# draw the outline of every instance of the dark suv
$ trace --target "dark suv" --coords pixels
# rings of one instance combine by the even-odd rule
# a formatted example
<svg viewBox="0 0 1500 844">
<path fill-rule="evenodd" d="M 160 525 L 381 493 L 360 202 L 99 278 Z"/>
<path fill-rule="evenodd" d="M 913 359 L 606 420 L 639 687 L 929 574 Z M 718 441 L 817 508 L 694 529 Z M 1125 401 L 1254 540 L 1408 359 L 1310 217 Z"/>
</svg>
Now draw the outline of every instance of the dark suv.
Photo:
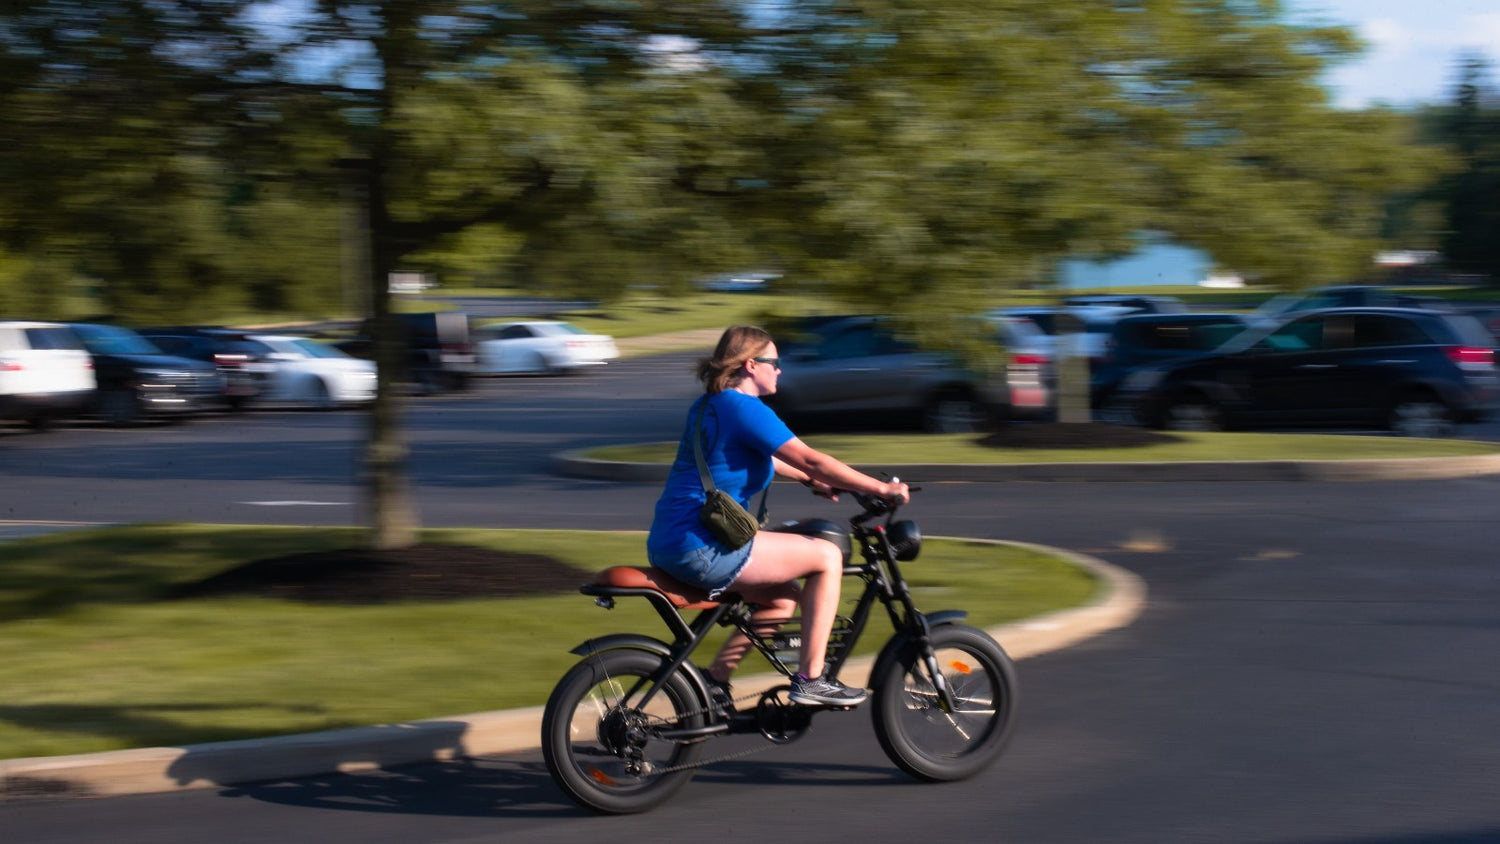
<svg viewBox="0 0 1500 844">
<path fill-rule="evenodd" d="M 1172 313 L 1132 315 L 1120 318 L 1110 326 L 1101 354 L 1090 363 L 1092 405 L 1096 408 L 1105 407 L 1112 401 L 1120 384 L 1129 373 L 1143 366 L 1198 356 L 1213 351 L 1248 327 L 1249 321 L 1245 315 L 1230 313 Z"/>
<path fill-rule="evenodd" d="M 397 378 L 415 384 L 424 392 L 467 389 L 476 369 L 477 359 L 468 316 L 462 312 L 394 313 L 404 351 L 404 369 Z M 367 360 L 374 360 L 373 327 L 369 320 L 364 320 L 354 338 L 333 344 L 349 355 Z"/>
<path fill-rule="evenodd" d="M 71 324 L 72 328 L 92 357 L 98 385 L 93 410 L 114 425 L 133 425 L 149 417 L 182 419 L 185 414 L 218 407 L 223 399 L 224 378 L 212 363 L 167 354 L 135 331 L 118 326 L 94 324 Z"/>
<path fill-rule="evenodd" d="M 1500 391 L 1491 338 L 1477 320 L 1464 315 L 1416 309 L 1380 308 L 1341 308 L 1299 313 L 1279 323 L 1246 331 L 1209 355 L 1135 370 L 1122 384 L 1119 395 L 1136 420 L 1152 426 L 1203 430 L 1235 425 L 1272 425 L 1383 424 L 1405 435 L 1441 435 L 1454 423 L 1479 418 L 1494 408 Z"/>
<path fill-rule="evenodd" d="M 1008 395 L 1003 373 L 988 377 L 961 365 L 951 354 L 922 349 L 897 334 L 889 320 L 873 316 L 811 317 L 777 330 L 777 342 L 782 368 L 776 393 L 764 398 L 783 418 L 876 427 L 896 421 L 918 422 L 926 431 L 959 432 L 985 429 L 1006 416 Z"/>
<path fill-rule="evenodd" d="M 254 338 L 252 332 L 222 327 L 178 326 L 140 329 L 139 333 L 166 353 L 212 363 L 224 377 L 222 402 L 233 410 L 242 409 L 263 393 L 272 370 L 269 357 L 273 350 Z"/>
</svg>

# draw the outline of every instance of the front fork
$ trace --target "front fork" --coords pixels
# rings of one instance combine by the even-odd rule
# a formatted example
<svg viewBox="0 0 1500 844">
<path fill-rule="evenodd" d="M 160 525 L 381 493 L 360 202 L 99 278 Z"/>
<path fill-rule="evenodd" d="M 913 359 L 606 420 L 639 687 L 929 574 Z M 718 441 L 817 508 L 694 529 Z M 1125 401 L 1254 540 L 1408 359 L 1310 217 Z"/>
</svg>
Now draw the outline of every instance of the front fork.
<svg viewBox="0 0 1500 844">
<path fill-rule="evenodd" d="M 956 707 L 945 677 L 939 665 L 935 651 L 932 645 L 930 633 L 931 628 L 926 617 L 918 613 L 916 617 L 920 624 L 920 631 L 917 638 L 917 645 L 922 662 L 926 669 L 936 695 L 940 709 L 945 713 L 951 714 Z"/>
</svg>

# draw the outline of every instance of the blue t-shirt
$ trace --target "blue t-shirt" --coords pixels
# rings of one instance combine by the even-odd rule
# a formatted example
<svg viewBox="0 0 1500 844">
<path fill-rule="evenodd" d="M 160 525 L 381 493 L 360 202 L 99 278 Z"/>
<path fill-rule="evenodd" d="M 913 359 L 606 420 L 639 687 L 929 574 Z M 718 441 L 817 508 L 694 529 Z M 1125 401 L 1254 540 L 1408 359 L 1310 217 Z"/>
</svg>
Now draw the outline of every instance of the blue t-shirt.
<svg viewBox="0 0 1500 844">
<path fill-rule="evenodd" d="M 758 398 L 733 390 L 701 396 L 690 408 L 679 447 L 663 492 L 657 503 L 647 545 L 651 554 L 680 554 L 710 544 L 713 539 L 698 517 L 706 496 L 696 463 L 691 437 L 701 407 L 702 413 L 702 438 L 704 458 L 716 487 L 733 497 L 754 514 L 749 500 L 770 485 L 774 472 L 771 458 L 775 451 L 795 436 L 772 410 Z"/>
</svg>

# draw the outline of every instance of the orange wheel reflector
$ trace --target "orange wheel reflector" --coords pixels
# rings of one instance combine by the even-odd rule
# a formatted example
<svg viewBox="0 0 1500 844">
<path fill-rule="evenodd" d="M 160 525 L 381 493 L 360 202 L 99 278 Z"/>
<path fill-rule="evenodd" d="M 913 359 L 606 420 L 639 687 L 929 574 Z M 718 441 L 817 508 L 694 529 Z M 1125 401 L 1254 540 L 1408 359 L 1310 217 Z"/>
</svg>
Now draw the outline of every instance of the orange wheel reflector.
<svg viewBox="0 0 1500 844">
<path fill-rule="evenodd" d="M 972 669 L 969 665 L 963 662 L 955 660 L 955 661 L 950 662 L 950 668 L 960 673 L 965 674 L 971 673 Z"/>
<path fill-rule="evenodd" d="M 616 786 L 619 784 L 611 777 L 598 768 L 590 768 L 589 773 L 590 777 L 597 782 L 603 785 L 610 786 Z"/>
</svg>

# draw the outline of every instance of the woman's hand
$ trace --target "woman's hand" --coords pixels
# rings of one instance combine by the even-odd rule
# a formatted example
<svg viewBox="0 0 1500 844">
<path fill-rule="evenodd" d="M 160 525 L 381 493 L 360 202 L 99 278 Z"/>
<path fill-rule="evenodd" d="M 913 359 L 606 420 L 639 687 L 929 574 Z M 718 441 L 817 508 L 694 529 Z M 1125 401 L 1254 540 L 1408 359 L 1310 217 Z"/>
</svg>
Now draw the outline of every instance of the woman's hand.
<svg viewBox="0 0 1500 844">
<path fill-rule="evenodd" d="M 876 493 L 881 499 L 897 504 L 905 504 L 910 498 L 910 491 L 907 484 L 899 481 L 894 481 L 883 484 L 880 491 Z"/>
<path fill-rule="evenodd" d="M 833 501 L 837 501 L 839 490 L 822 481 L 809 478 L 800 482 L 812 491 L 815 496 L 821 497 Z"/>
</svg>

